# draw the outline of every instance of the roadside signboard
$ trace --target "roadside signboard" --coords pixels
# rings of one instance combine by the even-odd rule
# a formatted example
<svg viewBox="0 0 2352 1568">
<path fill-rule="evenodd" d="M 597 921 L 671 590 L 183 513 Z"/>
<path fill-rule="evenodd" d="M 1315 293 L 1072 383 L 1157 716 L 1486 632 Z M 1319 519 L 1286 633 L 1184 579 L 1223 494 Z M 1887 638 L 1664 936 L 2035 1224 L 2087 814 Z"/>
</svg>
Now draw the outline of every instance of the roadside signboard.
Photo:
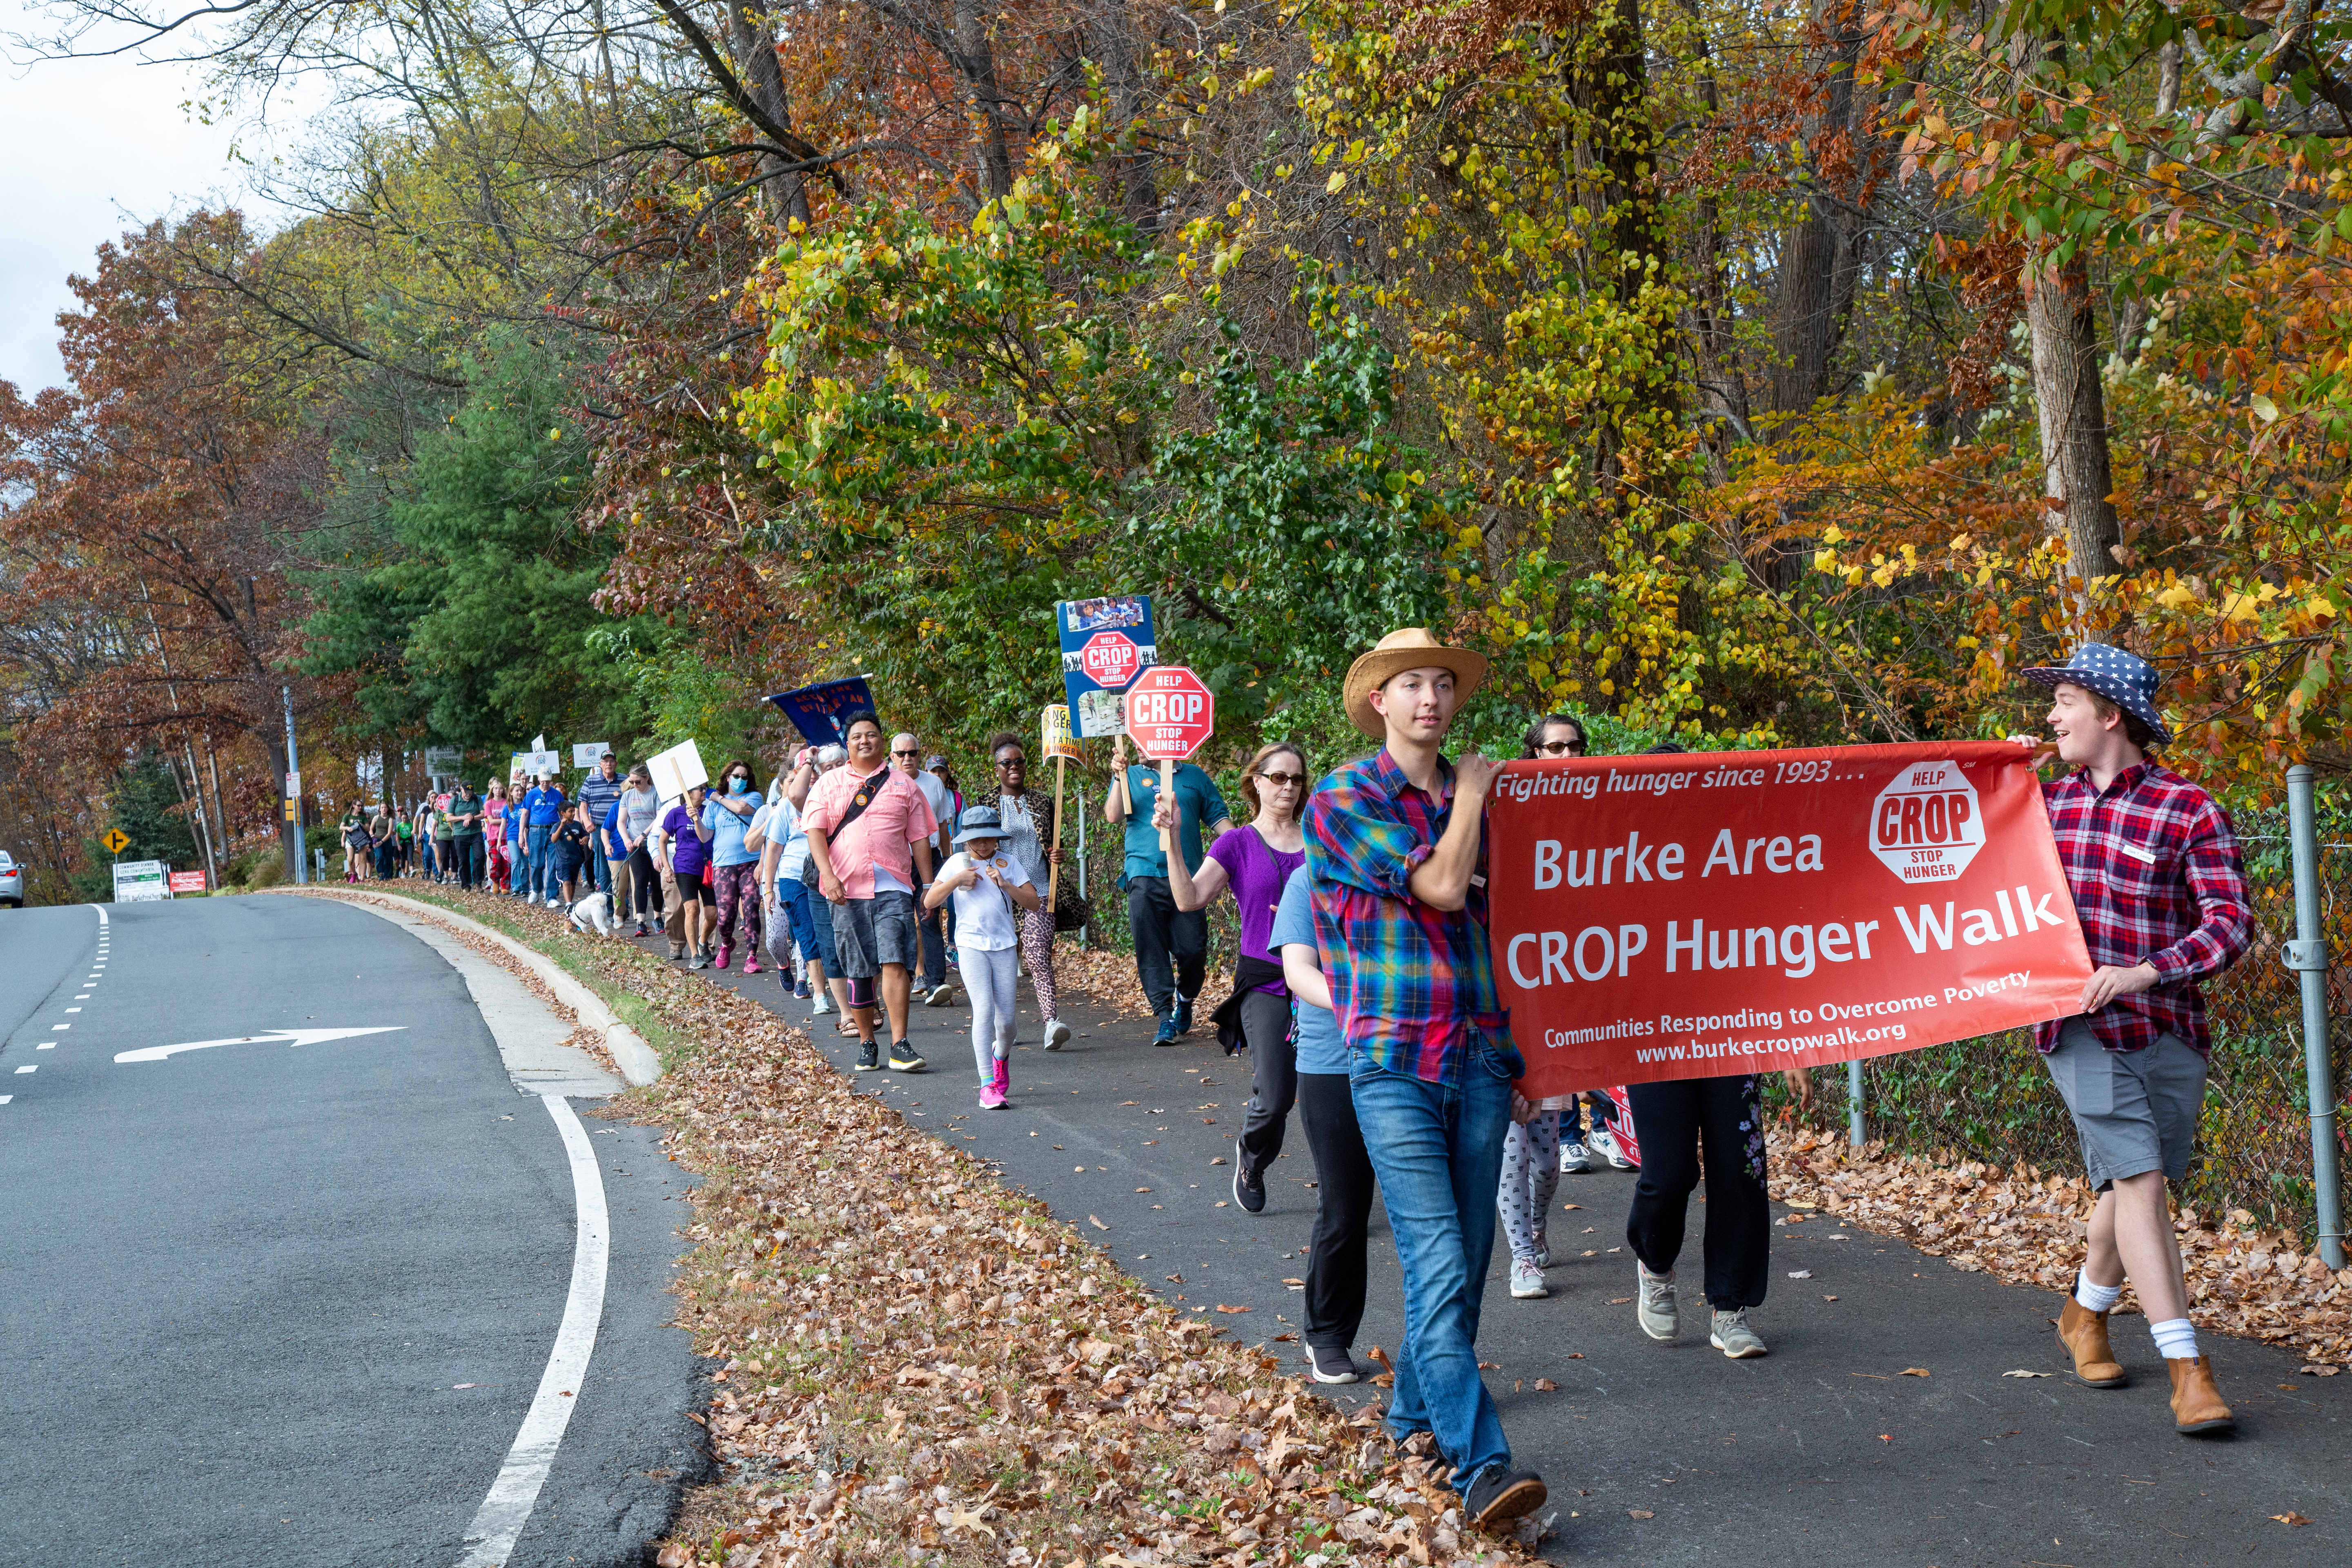
<svg viewBox="0 0 2352 1568">
<path fill-rule="evenodd" d="M 206 875 L 203 870 L 172 871 L 168 879 L 168 888 L 170 894 L 190 893 L 200 894 L 206 891 Z"/>
<path fill-rule="evenodd" d="M 1181 667 L 1158 667 L 1139 675 L 1126 699 L 1127 730 L 1141 755 L 1151 760 L 1169 763 L 1188 758 L 1211 737 L 1213 728 L 1213 696 L 1191 669 Z"/>
<path fill-rule="evenodd" d="M 1056 603 L 1056 616 L 1066 688 L 1075 736 L 1081 739 L 1118 734 L 1122 720 L 1120 694 L 1145 670 L 1158 664 L 1150 600 L 1146 595 L 1120 595 Z"/>
<path fill-rule="evenodd" d="M 111 853 L 119 855 L 131 842 L 129 837 L 119 827 L 111 827 L 100 837 L 100 843 Z"/>
<path fill-rule="evenodd" d="M 429 775 L 443 776 L 455 774 L 459 772 L 462 765 L 462 752 L 458 747 L 432 747 L 425 751 L 425 767 Z"/>
<path fill-rule="evenodd" d="M 1047 759 L 1080 759 L 1082 754 L 1072 733 L 1070 710 L 1066 705 L 1048 705 L 1043 708 L 1041 717 L 1041 757 Z"/>
<path fill-rule="evenodd" d="M 664 802 L 681 798 L 688 788 L 709 783 L 709 776 L 695 742 L 689 739 L 648 759 L 647 766 L 656 789 Z"/>
<path fill-rule="evenodd" d="M 769 695 L 765 700 L 777 707 L 813 746 L 844 742 L 846 716 L 876 710 L 866 677 L 856 676 Z"/>
<path fill-rule="evenodd" d="M 113 902 L 167 901 L 172 893 L 167 880 L 168 868 L 163 861 L 118 862 L 113 868 Z"/>
</svg>

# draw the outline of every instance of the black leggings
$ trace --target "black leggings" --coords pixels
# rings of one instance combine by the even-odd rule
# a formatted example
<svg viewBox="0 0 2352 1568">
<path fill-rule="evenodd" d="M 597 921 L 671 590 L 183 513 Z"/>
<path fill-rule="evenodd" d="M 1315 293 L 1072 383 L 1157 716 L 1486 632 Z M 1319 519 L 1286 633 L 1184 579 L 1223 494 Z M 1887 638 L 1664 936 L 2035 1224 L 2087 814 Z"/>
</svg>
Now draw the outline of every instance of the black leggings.
<svg viewBox="0 0 2352 1568">
<path fill-rule="evenodd" d="M 660 877 L 645 845 L 641 842 L 629 855 L 628 863 L 635 909 L 640 919 L 649 914 L 658 919 L 664 910 Z M 614 910 L 615 919 L 626 914 L 626 910 Z"/>
<path fill-rule="evenodd" d="M 1719 1311 L 1763 1304 L 1769 1270 L 1769 1202 L 1766 1184 L 1765 1132 L 1758 1076 L 1742 1075 L 1632 1085 L 1627 1091 L 1642 1156 L 1641 1171 L 1627 1224 L 1627 1241 L 1641 1262 L 1654 1275 L 1671 1270 L 1683 1242 L 1688 1197 L 1698 1183 L 1703 1143 L 1707 1193 L 1704 1251 L 1706 1300 Z"/>
<path fill-rule="evenodd" d="M 1366 1296 L 1368 1223 L 1377 1181 L 1359 1127 L 1348 1075 L 1301 1073 L 1295 1076 L 1298 1116 L 1317 1167 L 1318 1200 L 1306 1277 L 1304 1342 L 1321 1350 L 1350 1347 L 1360 1328 Z"/>
<path fill-rule="evenodd" d="M 1245 1107 L 1239 1142 L 1240 1156 L 1246 1170 L 1262 1175 L 1280 1154 L 1289 1114 L 1296 1098 L 1296 1046 L 1290 1036 L 1292 1010 L 1290 997 L 1255 990 L 1242 999 L 1241 1022 L 1251 1059 L 1255 1092 Z"/>
</svg>

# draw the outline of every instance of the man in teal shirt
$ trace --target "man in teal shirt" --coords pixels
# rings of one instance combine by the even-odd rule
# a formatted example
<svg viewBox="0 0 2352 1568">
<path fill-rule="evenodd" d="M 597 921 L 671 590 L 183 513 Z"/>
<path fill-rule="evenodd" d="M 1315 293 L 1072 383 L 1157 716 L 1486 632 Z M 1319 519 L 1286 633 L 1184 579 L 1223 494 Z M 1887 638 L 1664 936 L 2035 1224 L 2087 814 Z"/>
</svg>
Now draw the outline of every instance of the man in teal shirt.
<svg viewBox="0 0 2352 1568">
<path fill-rule="evenodd" d="M 1155 1045 L 1170 1046 L 1192 1026 L 1193 1002 L 1203 984 L 1206 945 L 1205 910 L 1178 911 L 1169 888 L 1167 861 L 1152 822 L 1160 780 L 1156 763 L 1127 763 L 1126 736 L 1114 736 L 1115 774 L 1103 808 L 1107 822 L 1124 826 L 1127 891 L 1139 982 L 1160 1023 Z M 1208 774 L 1191 762 L 1177 763 L 1173 779 L 1178 812 L 1177 840 L 1189 869 L 1197 870 L 1203 858 L 1202 824 L 1207 824 L 1210 841 L 1232 827 L 1227 805 Z"/>
</svg>

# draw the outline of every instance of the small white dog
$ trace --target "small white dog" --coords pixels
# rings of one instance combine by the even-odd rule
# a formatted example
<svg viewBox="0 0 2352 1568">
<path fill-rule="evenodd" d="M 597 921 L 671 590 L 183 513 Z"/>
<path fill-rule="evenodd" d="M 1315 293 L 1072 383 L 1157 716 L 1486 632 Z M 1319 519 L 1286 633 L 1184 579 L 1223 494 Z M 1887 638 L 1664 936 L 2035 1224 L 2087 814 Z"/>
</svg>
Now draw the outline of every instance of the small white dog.
<svg viewBox="0 0 2352 1568">
<path fill-rule="evenodd" d="M 610 895 L 600 890 L 590 894 L 572 906 L 568 917 L 571 926 L 583 933 L 593 928 L 600 935 L 614 935 L 619 925 L 612 915 Z"/>
</svg>

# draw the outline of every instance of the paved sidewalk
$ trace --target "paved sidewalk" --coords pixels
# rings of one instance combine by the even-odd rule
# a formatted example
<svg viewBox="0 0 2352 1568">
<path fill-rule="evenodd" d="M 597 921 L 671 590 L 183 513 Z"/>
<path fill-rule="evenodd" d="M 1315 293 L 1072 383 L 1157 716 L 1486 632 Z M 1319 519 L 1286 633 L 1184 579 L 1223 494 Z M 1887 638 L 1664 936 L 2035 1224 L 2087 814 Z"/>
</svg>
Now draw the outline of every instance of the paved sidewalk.
<svg viewBox="0 0 2352 1568">
<path fill-rule="evenodd" d="M 1735 1363 L 1707 1347 L 1703 1317 L 1673 1346 L 1650 1342 L 1633 1321 L 1633 1267 L 1622 1246 L 1631 1174 L 1564 1176 L 1552 1219 L 1551 1299 L 1512 1300 L 1500 1245 L 1489 1281 L 1480 1347 L 1518 1460 L 1546 1476 L 1559 1519 L 1546 1552 L 1560 1562 L 1654 1565 L 1769 1562 L 1801 1552 L 1807 1563 L 1961 1564 L 2344 1563 L 2352 1542 L 2352 1380 L 2298 1377 L 2296 1356 L 2210 1336 L 2221 1385 L 2241 1418 L 2234 1439 L 2187 1440 L 2170 1430 L 2165 1375 L 2140 1319 L 2117 1320 L 2116 1346 L 2134 1381 L 2122 1391 L 2087 1391 L 2064 1377 L 2003 1378 L 2010 1370 L 2060 1373 L 2049 1297 L 1958 1271 L 1894 1241 L 1820 1220 L 1774 1229 L 1773 1297 L 1753 1318 L 1774 1353 Z M 1225 1058 L 1204 1026 L 1173 1047 L 1154 1048 L 1147 1024 L 1081 1005 L 1064 1009 L 1078 1037 L 1060 1054 L 1038 1048 L 1035 1006 L 1024 990 L 1008 1110 L 979 1111 L 966 1007 L 916 1008 L 912 1036 L 930 1071 L 862 1075 L 859 1085 L 902 1108 L 911 1122 L 978 1155 L 1105 1246 L 1133 1274 L 1244 1340 L 1260 1339 L 1301 1373 L 1296 1290 L 1314 1210 L 1313 1164 L 1296 1123 L 1259 1215 L 1231 1203 L 1232 1141 L 1249 1094 L 1247 1056 Z M 1376 1209 L 1370 1305 L 1359 1347 L 1399 1348 L 1402 1315 L 1395 1259 Z M 773 975 L 703 971 L 805 1026 L 809 1004 L 789 998 Z M 855 1044 L 819 1028 L 814 1037 L 841 1071 L 850 1071 Z M 1705 1205 L 1695 1199 L 1684 1274 L 1696 1280 Z"/>
</svg>

